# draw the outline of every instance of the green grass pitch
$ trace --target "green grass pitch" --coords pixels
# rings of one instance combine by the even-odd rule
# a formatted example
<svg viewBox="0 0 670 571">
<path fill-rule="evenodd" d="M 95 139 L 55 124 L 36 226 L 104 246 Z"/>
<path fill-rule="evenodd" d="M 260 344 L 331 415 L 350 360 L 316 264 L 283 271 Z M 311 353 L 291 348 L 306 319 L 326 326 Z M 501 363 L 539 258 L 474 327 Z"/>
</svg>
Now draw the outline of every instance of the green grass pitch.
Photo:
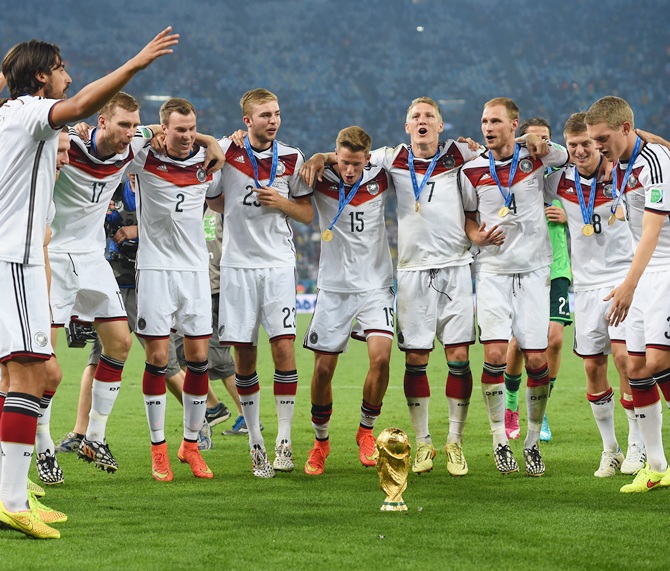
<svg viewBox="0 0 670 571">
<path fill-rule="evenodd" d="M 175 458 L 181 437 L 181 407 L 169 395 L 166 431 L 175 478 L 172 483 L 158 483 L 151 478 L 149 436 L 141 395 L 141 380 L 144 360 L 138 343 L 134 343 L 126 368 L 121 392 L 108 425 L 108 440 L 121 468 L 115 475 L 103 473 L 67 454 L 58 456 L 66 477 L 64 485 L 47 489 L 46 504 L 67 513 L 70 521 L 58 526 L 63 535 L 59 541 L 33 541 L 14 531 L 0 529 L 0 569 L 169 569 L 281 570 L 300 569 L 660 569 L 668 566 L 670 496 L 666 490 L 624 496 L 618 489 L 631 478 L 619 475 L 603 481 L 592 476 L 601 454 L 600 439 L 587 402 L 582 364 L 570 351 L 572 328 L 567 328 L 562 369 L 547 410 L 555 438 L 541 447 L 548 472 L 538 480 L 519 474 L 502 477 L 495 469 L 480 383 L 482 347 L 475 344 L 470 355 L 475 385 L 463 446 L 471 472 L 463 479 L 448 476 L 444 451 L 448 422 L 445 393 L 446 365 L 442 350 L 434 351 L 428 370 L 432 389 L 431 432 L 438 451 L 433 472 L 419 477 L 411 473 L 404 498 L 410 509 L 405 513 L 379 512 L 383 498 L 376 471 L 360 466 L 354 439 L 358 423 L 362 382 L 368 366 L 364 344 L 352 341 L 349 352 L 342 355 L 334 381 L 334 403 L 331 427 L 331 453 L 323 477 L 309 477 L 301 470 L 313 440 L 308 393 L 314 356 L 300 345 L 309 317 L 300 315 L 296 349 L 300 379 L 293 433 L 296 470 L 265 481 L 251 476 L 247 438 L 221 436 L 232 420 L 216 427 L 213 449 L 204 453 L 215 480 L 198 480 Z M 64 378 L 53 404 L 52 435 L 56 440 L 73 427 L 81 371 L 87 359 L 87 349 L 67 349 L 63 338 L 59 347 Z M 404 429 L 415 444 L 402 390 L 403 356 L 394 348 L 390 384 L 375 431 L 394 425 Z M 276 429 L 269 347 L 265 338 L 259 348 L 263 432 L 269 452 L 273 447 Z M 625 451 L 628 424 L 620 405 L 615 408 L 618 440 Z M 522 439 L 510 444 L 522 465 Z M 216 391 L 226 401 L 223 386 L 217 382 Z M 522 403 L 522 437 L 526 426 Z"/>
</svg>

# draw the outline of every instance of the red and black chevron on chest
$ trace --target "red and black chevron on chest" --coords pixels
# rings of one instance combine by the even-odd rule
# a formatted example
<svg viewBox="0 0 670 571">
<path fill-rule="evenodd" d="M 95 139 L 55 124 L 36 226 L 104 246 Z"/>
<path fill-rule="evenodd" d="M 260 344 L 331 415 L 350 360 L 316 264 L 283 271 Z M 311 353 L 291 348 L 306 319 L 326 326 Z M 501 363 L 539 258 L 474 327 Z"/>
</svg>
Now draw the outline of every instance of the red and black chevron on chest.
<svg viewBox="0 0 670 571">
<path fill-rule="evenodd" d="M 127 157 L 112 163 L 95 163 L 83 149 L 75 143 L 72 143 L 68 153 L 69 157 L 69 162 L 72 167 L 78 169 L 95 178 L 102 179 L 115 174 L 134 158 L 133 150 L 129 146 L 129 152 Z"/>
<path fill-rule="evenodd" d="M 350 202 L 351 206 L 358 206 L 366 203 L 382 195 L 388 188 L 388 180 L 384 170 L 380 170 L 376 176 L 362 184 Z M 339 182 L 328 180 L 325 177 L 323 181 L 317 181 L 315 187 L 315 191 L 323 194 L 334 200 L 339 201 Z M 345 187 L 345 196 L 351 189 L 351 187 Z"/>
<path fill-rule="evenodd" d="M 197 177 L 197 170 L 202 167 L 202 163 L 197 163 L 186 166 L 180 166 L 174 163 L 162 161 L 150 152 L 144 166 L 144 170 L 178 187 L 185 187 L 195 185 L 200 183 Z M 207 183 L 213 179 L 210 174 L 207 178 Z"/>
<path fill-rule="evenodd" d="M 567 173 L 563 172 L 557 188 L 557 195 L 563 200 L 579 205 L 579 200 L 574 179 L 567 177 Z M 596 184 L 595 206 L 597 207 L 612 201 L 611 195 L 609 198 L 603 194 L 604 184 L 600 182 Z M 589 207 L 589 200 L 591 189 L 591 185 L 582 183 L 581 187 L 585 205 Z"/>
<path fill-rule="evenodd" d="M 252 179 L 254 178 L 254 170 L 250 160 L 244 148 L 231 144 L 226 153 L 226 163 L 247 176 Z M 298 153 L 291 153 L 289 154 L 280 154 L 278 159 L 284 166 L 284 173 L 278 167 L 277 176 L 292 176 L 295 171 L 298 158 Z M 272 164 L 272 157 L 260 158 L 256 157 L 259 180 L 270 179 Z"/>
<path fill-rule="evenodd" d="M 459 149 L 456 145 L 451 144 L 448 150 L 437 159 L 435 167 L 431 176 L 435 176 L 450 171 L 459 167 L 465 163 L 464 158 Z M 404 170 L 409 170 L 409 149 L 404 146 L 393 161 L 392 167 Z M 431 161 L 419 160 L 415 158 L 414 163 L 414 169 L 417 174 L 425 175 Z"/>
</svg>

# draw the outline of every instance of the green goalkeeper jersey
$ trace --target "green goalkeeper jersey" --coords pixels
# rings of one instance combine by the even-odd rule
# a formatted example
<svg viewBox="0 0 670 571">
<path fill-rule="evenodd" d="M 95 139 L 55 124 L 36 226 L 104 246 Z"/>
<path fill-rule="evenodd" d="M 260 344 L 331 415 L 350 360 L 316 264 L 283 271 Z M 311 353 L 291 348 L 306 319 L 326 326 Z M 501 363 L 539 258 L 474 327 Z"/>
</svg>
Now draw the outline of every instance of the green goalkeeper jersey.
<svg viewBox="0 0 670 571">
<path fill-rule="evenodd" d="M 570 260 L 567 241 L 566 225 L 548 221 L 548 227 L 553 256 L 553 262 L 550 268 L 551 271 L 550 278 L 552 280 L 563 277 L 572 281 L 572 276 L 570 266 Z M 554 200 L 551 205 L 562 208 L 561 204 L 558 200 Z"/>
</svg>

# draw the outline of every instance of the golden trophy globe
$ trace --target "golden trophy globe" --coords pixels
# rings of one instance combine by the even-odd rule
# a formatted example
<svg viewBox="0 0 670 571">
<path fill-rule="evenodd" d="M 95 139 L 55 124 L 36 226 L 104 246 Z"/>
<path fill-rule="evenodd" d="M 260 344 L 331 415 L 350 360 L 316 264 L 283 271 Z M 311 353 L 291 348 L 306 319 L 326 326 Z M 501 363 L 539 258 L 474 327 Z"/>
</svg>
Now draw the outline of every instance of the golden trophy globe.
<svg viewBox="0 0 670 571">
<path fill-rule="evenodd" d="M 387 496 L 379 510 L 383 511 L 407 511 L 407 507 L 402 497 L 402 493 L 406 490 L 410 464 L 410 451 L 411 447 L 406 433 L 398 428 L 386 428 L 379 435 L 376 441 L 376 446 L 378 453 L 378 457 L 376 465 L 380 482 L 380 487 Z"/>
</svg>

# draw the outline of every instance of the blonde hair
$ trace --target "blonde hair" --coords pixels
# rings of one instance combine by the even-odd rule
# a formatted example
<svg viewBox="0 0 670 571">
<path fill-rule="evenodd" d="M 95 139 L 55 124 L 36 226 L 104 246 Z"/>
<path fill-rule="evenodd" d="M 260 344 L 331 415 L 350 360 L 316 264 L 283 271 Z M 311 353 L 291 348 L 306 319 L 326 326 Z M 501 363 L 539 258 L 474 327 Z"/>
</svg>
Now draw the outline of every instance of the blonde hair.
<svg viewBox="0 0 670 571">
<path fill-rule="evenodd" d="M 585 112 L 579 112 L 571 115 L 566 122 L 563 130 L 564 134 L 564 138 L 570 135 L 574 135 L 583 133 L 587 131 L 587 128 L 585 120 L 586 114 Z"/>
<path fill-rule="evenodd" d="M 436 112 L 439 121 L 443 120 L 440 108 L 438 104 L 431 98 L 427 96 L 422 96 L 413 100 L 407 110 L 406 117 L 406 121 L 408 121 L 411 112 L 414 107 L 420 103 L 424 103 L 429 105 L 433 107 Z"/>
<path fill-rule="evenodd" d="M 484 108 L 492 106 L 501 106 L 505 107 L 508 118 L 513 121 L 519 119 L 520 115 L 519 109 L 515 102 L 511 99 L 506 97 L 499 97 L 489 100 L 486 104 L 485 102 Z"/>
<path fill-rule="evenodd" d="M 632 130 L 634 127 L 634 114 L 630 106 L 624 99 L 613 96 L 607 96 L 595 101 L 586 114 L 585 121 L 587 125 L 594 125 L 600 123 L 607 123 L 609 128 L 615 130 L 620 128 L 624 122 L 629 122 Z"/>
<path fill-rule="evenodd" d="M 263 88 L 256 88 L 245 93 L 240 100 L 240 105 L 242 110 L 243 116 L 250 116 L 254 107 L 258 105 L 272 101 L 278 101 L 277 95 Z"/>
<path fill-rule="evenodd" d="M 195 108 L 192 103 L 185 99 L 181 98 L 172 98 L 165 102 L 161 107 L 159 112 L 160 120 L 163 125 L 168 125 L 168 121 L 171 114 L 175 112 L 181 115 L 186 116 L 190 115 L 191 113 L 196 114 Z"/>
<path fill-rule="evenodd" d="M 351 126 L 341 130 L 338 134 L 336 141 L 336 148 L 344 147 L 352 152 L 358 152 L 363 151 L 367 156 L 371 148 L 372 140 L 369 134 L 360 127 L 356 126 Z"/>
<path fill-rule="evenodd" d="M 139 110 L 140 106 L 135 98 L 127 93 L 123 92 L 118 92 L 100 109 L 98 114 L 106 118 L 109 118 L 113 116 L 116 109 L 119 108 L 132 112 Z"/>
</svg>

